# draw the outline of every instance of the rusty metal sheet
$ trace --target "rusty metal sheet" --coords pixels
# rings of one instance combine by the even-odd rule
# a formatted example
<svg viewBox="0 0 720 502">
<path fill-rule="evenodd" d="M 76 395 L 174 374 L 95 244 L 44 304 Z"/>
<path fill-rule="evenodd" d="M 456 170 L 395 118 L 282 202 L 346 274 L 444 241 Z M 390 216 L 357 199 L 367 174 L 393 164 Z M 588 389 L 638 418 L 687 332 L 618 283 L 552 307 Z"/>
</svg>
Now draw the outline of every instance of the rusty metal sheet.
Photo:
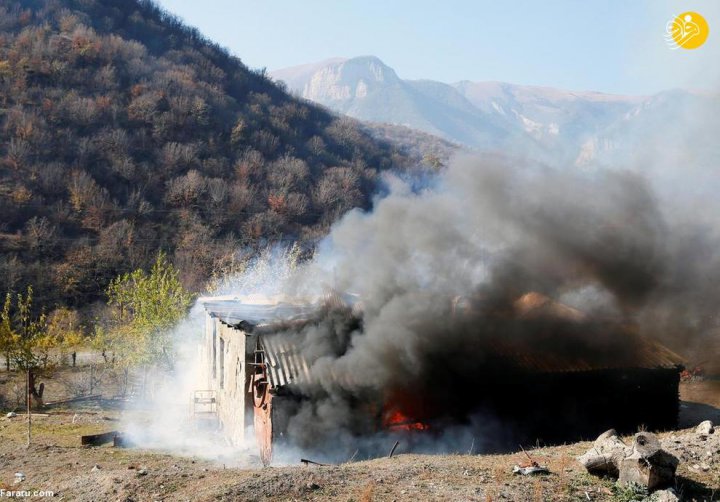
<svg viewBox="0 0 720 502">
<path fill-rule="evenodd" d="M 268 399 L 260 406 L 254 406 L 254 429 L 260 457 L 261 461 L 265 466 L 269 465 L 272 459 L 272 441 L 273 437 L 272 426 L 272 396 L 268 393 Z"/>
<path fill-rule="evenodd" d="M 492 353 L 493 359 L 502 361 L 510 366 L 528 371 L 544 373 L 577 372 L 614 369 L 667 369 L 680 368 L 686 363 L 683 358 L 658 342 L 638 335 L 625 333 L 629 355 L 623 353 L 623 357 L 612 357 L 608 355 L 590 351 L 579 353 L 564 354 L 560 352 L 543 350 L 542 347 L 535 347 L 527 343 L 513 343 L 506 340 L 495 340 L 489 343 L 487 350 Z"/>
<path fill-rule="evenodd" d="M 261 362 L 253 375 L 252 386 L 254 417 L 254 431 L 261 461 L 265 466 L 269 465 L 272 459 L 272 442 L 273 438 L 272 419 L 272 396 L 269 383 L 267 379 L 267 365 Z"/>
</svg>

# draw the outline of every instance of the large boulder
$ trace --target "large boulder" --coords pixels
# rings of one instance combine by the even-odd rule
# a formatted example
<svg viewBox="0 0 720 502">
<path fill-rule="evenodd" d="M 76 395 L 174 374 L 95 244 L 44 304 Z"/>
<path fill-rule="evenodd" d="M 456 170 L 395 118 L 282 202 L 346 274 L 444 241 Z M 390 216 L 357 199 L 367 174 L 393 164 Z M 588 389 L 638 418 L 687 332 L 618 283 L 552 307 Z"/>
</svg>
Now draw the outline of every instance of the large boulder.
<svg viewBox="0 0 720 502">
<path fill-rule="evenodd" d="M 615 429 L 610 429 L 599 436 L 595 441 L 592 448 L 578 458 L 578 460 L 591 474 L 600 475 L 607 475 L 617 477 L 619 473 L 618 467 L 621 461 L 625 456 L 627 446 L 619 437 Z"/>
<path fill-rule="evenodd" d="M 629 447 L 618 436 L 615 430 L 611 429 L 598 437 L 593 446 L 584 454 L 577 459 L 591 474 L 612 476 L 618 478 L 618 483 L 624 485 L 635 483 L 646 488 L 650 491 L 669 485 L 673 482 L 679 460 L 673 455 L 663 450 L 658 439 L 654 434 L 647 432 L 641 432 L 635 435 L 633 442 Z"/>
<path fill-rule="evenodd" d="M 626 452 L 626 456 L 621 460 L 618 467 L 619 473 L 618 484 L 623 485 L 635 483 L 648 488 L 650 491 L 670 485 L 673 481 L 679 460 L 673 455 L 663 450 L 658 439 L 654 434 L 646 432 L 636 434 L 632 445 Z"/>
<path fill-rule="evenodd" d="M 714 432 L 714 428 L 713 423 L 709 420 L 705 420 L 698 425 L 695 430 L 698 435 L 705 436 L 712 434 Z"/>
</svg>

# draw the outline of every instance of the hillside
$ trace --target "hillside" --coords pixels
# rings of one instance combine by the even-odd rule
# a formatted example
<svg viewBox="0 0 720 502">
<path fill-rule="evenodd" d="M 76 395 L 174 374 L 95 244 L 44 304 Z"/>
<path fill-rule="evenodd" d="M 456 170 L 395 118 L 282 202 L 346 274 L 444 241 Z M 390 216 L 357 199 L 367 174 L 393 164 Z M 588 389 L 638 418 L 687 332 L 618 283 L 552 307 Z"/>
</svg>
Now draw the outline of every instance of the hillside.
<svg viewBox="0 0 720 502">
<path fill-rule="evenodd" d="M 378 170 L 406 165 L 407 157 L 393 147 L 372 138 L 353 122 L 289 95 L 260 72 L 250 71 L 242 62 L 147 0 L 3 0 L 0 4 L 0 274 L 1 294 L 34 284 L 37 304 L 82 307 L 102 298 L 106 283 L 119 273 L 148 264 L 159 248 L 169 252 L 188 286 L 197 290 L 208 275 L 232 262 L 235 251 L 279 241 L 311 241 L 322 235 L 332 221 L 351 207 L 368 206 Z"/>
<path fill-rule="evenodd" d="M 384 123 L 370 122 L 361 122 L 361 127 L 378 140 L 393 144 L 411 159 L 415 160 L 425 167 L 436 168 L 440 166 L 446 166 L 453 156 L 462 152 L 468 152 L 468 149 L 457 144 L 418 130 L 403 126 Z"/>
</svg>

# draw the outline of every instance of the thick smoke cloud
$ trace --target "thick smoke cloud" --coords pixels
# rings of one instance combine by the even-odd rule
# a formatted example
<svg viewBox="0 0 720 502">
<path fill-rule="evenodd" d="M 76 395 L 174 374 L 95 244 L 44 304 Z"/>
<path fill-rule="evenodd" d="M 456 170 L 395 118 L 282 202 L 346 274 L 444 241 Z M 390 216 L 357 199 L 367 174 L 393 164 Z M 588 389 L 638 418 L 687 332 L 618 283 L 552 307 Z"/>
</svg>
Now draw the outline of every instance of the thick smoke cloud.
<svg viewBox="0 0 720 502">
<path fill-rule="evenodd" d="M 690 365 L 702 364 L 710 371 L 720 370 L 708 356 L 720 349 L 720 219 L 720 177 L 715 174 L 720 158 L 705 112 L 684 106 L 676 123 L 662 121 L 666 143 L 647 140 L 664 136 L 653 123 L 639 128 L 639 135 L 624 142 L 638 148 L 602 158 L 594 168 L 548 166 L 508 157 L 481 155 L 456 158 L 446 169 L 420 182 L 387 175 L 385 189 L 370 212 L 352 211 L 335 224 L 310 261 L 298 262 L 296 251 L 269 251 L 243 273 L 220 285 L 219 293 L 281 295 L 311 299 L 331 295 L 334 300 L 311 321 L 276 334 L 291 338 L 311 365 L 312 384 L 300 385 L 299 392 L 311 398 L 287 409 L 287 433 L 304 452 L 323 439 L 323 451 L 343 460 L 359 447 L 371 453 L 388 447 L 387 431 L 358 440 L 353 430 L 372 430 L 372 415 L 363 406 L 375 402 L 381 411 L 387 403 L 399 405 L 406 414 L 419 416 L 441 409 L 466 420 L 442 426 L 442 437 L 420 435 L 415 450 L 467 451 L 471 443 L 482 450 L 483 437 L 502 437 L 508 430 L 465 398 L 488 382 L 484 369 L 493 364 L 488 348 L 497 340 L 537 346 L 550 357 L 579 351 L 630 363 L 635 355 L 633 341 L 614 334 L 628 329 L 664 343 L 687 358 Z M 515 303 L 528 292 L 536 292 L 576 309 L 538 318 L 524 318 Z M 276 460 L 297 462 L 298 450 L 277 450 Z"/>
<path fill-rule="evenodd" d="M 720 257 L 718 226 L 696 226 L 688 219 L 664 212 L 671 205 L 660 199 L 652 180 L 630 170 L 577 171 L 522 164 L 499 158 L 468 157 L 456 160 L 426 191 L 413 190 L 399 179 L 388 179 L 390 191 L 369 214 L 357 211 L 347 214 L 334 228 L 312 262 L 299 268 L 284 287 L 296 294 L 318 293 L 317 285 L 331 285 L 334 290 L 356 295 L 360 302 L 353 306 L 362 323 L 352 327 L 338 312 L 287 336 L 295 336 L 325 393 L 289 419 L 296 438 L 317 438 L 318 429 L 337 434 L 349 423 L 351 398 L 372 390 L 385 397 L 397 389 L 423 394 L 425 402 L 442 401 L 442 389 L 456 381 L 475 381 L 487 354 L 486 340 L 503 337 L 530 342 L 534 333 L 552 330 L 558 337 L 544 341 L 548 351 L 579 350 L 633 359 L 632 341 L 619 345 L 623 338 L 603 338 L 603 331 L 633 324 L 639 332 L 669 345 L 696 363 L 701 354 L 717 342 Z M 562 301 L 590 315 L 582 321 L 553 319 L 535 321 L 513 318 L 513 302 L 530 291 Z"/>
</svg>

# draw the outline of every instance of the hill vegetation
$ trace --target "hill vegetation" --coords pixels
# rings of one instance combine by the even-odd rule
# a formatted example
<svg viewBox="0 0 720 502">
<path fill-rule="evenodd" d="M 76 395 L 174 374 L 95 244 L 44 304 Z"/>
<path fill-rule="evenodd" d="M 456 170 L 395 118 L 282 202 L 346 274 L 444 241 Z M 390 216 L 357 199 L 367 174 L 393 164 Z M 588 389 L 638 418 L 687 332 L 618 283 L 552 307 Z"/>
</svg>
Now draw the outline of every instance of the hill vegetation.
<svg viewBox="0 0 720 502">
<path fill-rule="evenodd" d="M 380 141 L 388 142 L 395 145 L 411 158 L 417 161 L 418 165 L 424 168 L 436 169 L 448 165 L 452 157 L 458 154 L 470 152 L 467 148 L 434 135 L 423 132 L 419 130 L 399 125 L 373 122 L 361 122 L 363 129 Z"/>
<path fill-rule="evenodd" d="M 161 248 L 181 272 L 182 284 L 197 291 L 207 277 L 235 260 L 237 249 L 253 249 L 279 240 L 313 242 L 341 214 L 353 207 L 368 207 L 379 170 L 409 165 L 408 155 L 364 132 L 356 123 L 289 95 L 260 71 L 250 71 L 242 62 L 151 2 L 143 0 L 1 0 L 0 9 L 0 284 L 5 291 L 19 291 L 32 283 L 37 304 L 83 308 L 101 299 L 112 278 L 152 263 Z"/>
</svg>

